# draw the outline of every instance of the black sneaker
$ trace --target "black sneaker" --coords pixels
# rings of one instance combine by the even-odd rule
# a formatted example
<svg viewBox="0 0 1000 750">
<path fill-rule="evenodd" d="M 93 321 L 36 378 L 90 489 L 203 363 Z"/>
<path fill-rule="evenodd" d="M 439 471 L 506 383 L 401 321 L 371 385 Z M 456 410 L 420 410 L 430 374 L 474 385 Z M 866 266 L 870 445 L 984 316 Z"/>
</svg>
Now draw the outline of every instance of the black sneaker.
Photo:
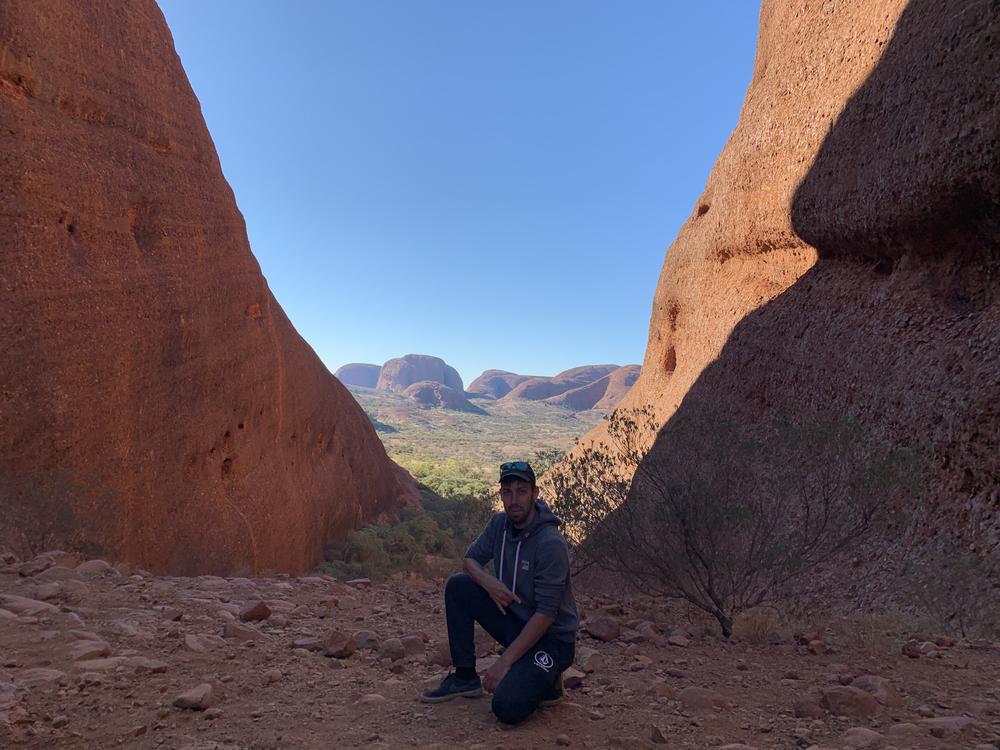
<svg viewBox="0 0 1000 750">
<path fill-rule="evenodd" d="M 422 693 L 421 700 L 426 703 L 433 703 L 446 701 L 458 697 L 472 698 L 481 696 L 483 692 L 479 675 L 469 679 L 459 679 L 455 673 L 449 673 L 442 681 L 438 688 Z"/>
<path fill-rule="evenodd" d="M 562 677 L 560 676 L 554 686 L 546 692 L 540 702 L 540 706 L 543 707 L 551 706 L 559 704 L 564 699 L 564 691 L 562 681 Z"/>
</svg>

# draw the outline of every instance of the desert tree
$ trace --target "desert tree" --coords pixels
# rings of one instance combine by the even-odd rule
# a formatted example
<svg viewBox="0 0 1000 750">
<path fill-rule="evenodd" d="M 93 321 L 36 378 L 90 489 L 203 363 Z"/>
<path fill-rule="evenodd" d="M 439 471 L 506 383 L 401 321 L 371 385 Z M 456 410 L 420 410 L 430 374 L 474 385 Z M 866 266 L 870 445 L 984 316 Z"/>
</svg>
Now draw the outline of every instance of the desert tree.
<svg viewBox="0 0 1000 750">
<path fill-rule="evenodd" d="M 607 420 L 607 440 L 578 449 L 551 474 L 557 512 L 566 520 L 577 547 L 576 556 L 628 578 L 650 594 L 683 599 L 715 617 L 726 637 L 732 634 L 733 616 L 741 611 L 777 601 L 818 568 L 836 564 L 888 526 L 897 495 L 907 486 L 907 455 L 878 446 L 858 423 L 841 417 L 794 424 L 772 420 L 765 424 L 744 425 L 710 411 L 678 413 L 667 425 L 647 455 L 648 434 L 657 427 L 652 410 L 641 408 L 615 411 Z"/>
</svg>

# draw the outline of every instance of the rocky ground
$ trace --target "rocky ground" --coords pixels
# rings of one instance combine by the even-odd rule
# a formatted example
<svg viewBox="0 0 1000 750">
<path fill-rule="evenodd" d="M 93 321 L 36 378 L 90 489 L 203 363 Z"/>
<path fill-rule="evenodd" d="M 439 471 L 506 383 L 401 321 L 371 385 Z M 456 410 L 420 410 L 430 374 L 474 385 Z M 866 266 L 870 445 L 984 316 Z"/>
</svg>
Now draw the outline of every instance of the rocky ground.
<svg viewBox="0 0 1000 750">
<path fill-rule="evenodd" d="M 168 578 L 50 553 L 23 564 L 9 558 L 0 565 L 0 741 L 4 747 L 52 748 L 141 747 L 162 748 L 406 747 L 510 749 L 561 746 L 588 748 L 969 748 L 1000 749 L 1000 648 L 998 644 L 957 641 L 941 636 L 829 620 L 793 635 L 747 626 L 743 638 L 726 643 L 655 600 L 640 598 L 623 601 L 582 593 L 578 597 L 587 620 L 563 703 L 542 710 L 521 727 L 506 730 L 491 717 L 488 698 L 433 705 L 419 703 L 419 691 L 441 679 L 447 664 L 439 581 L 339 582 L 327 576 L 246 578 Z M 481 657 L 491 658 L 485 639 Z"/>
</svg>

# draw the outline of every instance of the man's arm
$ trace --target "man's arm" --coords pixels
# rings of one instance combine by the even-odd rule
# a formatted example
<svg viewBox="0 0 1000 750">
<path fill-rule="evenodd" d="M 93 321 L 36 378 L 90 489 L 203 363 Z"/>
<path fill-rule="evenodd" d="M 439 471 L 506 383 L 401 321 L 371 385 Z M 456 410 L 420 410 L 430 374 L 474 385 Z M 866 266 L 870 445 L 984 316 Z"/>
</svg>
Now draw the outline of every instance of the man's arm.
<svg viewBox="0 0 1000 750">
<path fill-rule="evenodd" d="M 555 620 L 554 617 L 537 612 L 531 616 L 518 636 L 505 650 L 500 658 L 483 674 L 483 685 L 488 690 L 494 690 L 504 678 L 513 664 L 538 643 Z"/>
</svg>

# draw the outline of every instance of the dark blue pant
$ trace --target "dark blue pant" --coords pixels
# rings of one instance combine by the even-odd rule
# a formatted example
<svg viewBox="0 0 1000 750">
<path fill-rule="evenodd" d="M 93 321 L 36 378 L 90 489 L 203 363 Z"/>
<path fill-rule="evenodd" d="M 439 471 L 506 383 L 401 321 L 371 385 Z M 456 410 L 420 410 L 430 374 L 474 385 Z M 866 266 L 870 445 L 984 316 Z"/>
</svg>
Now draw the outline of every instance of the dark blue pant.
<svg viewBox="0 0 1000 750">
<path fill-rule="evenodd" d="M 502 613 L 486 591 L 463 572 L 449 577 L 445 590 L 446 617 L 452 661 L 455 667 L 476 668 L 474 625 L 476 621 L 497 641 L 506 648 L 518 637 L 525 624 L 508 609 L 506 614 Z M 575 653 L 575 643 L 555 639 L 545 635 L 515 663 L 498 686 L 493 696 L 492 709 L 499 720 L 508 724 L 515 724 L 524 720 L 536 709 L 543 698 L 556 684 L 562 672 L 572 664 Z"/>
</svg>

